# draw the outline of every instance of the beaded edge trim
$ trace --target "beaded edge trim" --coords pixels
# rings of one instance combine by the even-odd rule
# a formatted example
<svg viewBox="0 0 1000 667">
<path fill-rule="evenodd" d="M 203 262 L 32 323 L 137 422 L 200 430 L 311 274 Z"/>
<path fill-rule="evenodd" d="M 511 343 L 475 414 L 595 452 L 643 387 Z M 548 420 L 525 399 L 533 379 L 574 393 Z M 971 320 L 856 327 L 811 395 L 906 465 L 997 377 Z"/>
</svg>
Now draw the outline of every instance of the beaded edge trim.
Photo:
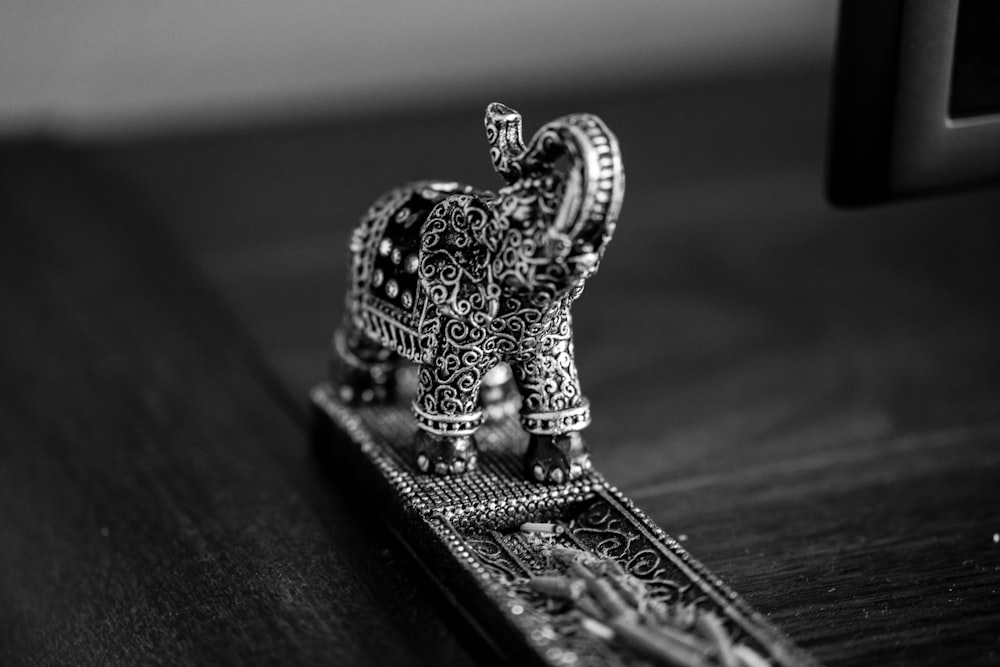
<svg viewBox="0 0 1000 667">
<path fill-rule="evenodd" d="M 358 414 L 336 401 L 331 384 L 325 383 L 315 386 L 310 393 L 311 400 L 361 451 L 391 487 L 398 502 L 408 514 L 416 512 L 466 573 L 478 582 L 480 588 L 504 614 L 508 622 L 520 630 L 525 640 L 545 662 L 556 667 L 563 667 L 560 635 L 552 634 L 538 615 L 529 613 L 510 588 L 499 583 L 480 562 L 453 522 L 461 517 L 430 506 L 419 497 L 407 474 L 400 472 Z M 616 508 L 667 559 L 708 597 L 730 619 L 768 650 L 768 657 L 774 664 L 786 667 L 816 667 L 819 663 L 810 655 L 798 647 L 710 570 L 689 554 L 678 542 L 655 523 L 617 488 L 605 481 L 600 473 L 591 471 L 583 485 L 577 482 L 588 498 L 599 496 Z M 581 499 L 580 495 L 551 488 L 544 502 L 537 506 L 536 512 L 565 507 Z"/>
</svg>

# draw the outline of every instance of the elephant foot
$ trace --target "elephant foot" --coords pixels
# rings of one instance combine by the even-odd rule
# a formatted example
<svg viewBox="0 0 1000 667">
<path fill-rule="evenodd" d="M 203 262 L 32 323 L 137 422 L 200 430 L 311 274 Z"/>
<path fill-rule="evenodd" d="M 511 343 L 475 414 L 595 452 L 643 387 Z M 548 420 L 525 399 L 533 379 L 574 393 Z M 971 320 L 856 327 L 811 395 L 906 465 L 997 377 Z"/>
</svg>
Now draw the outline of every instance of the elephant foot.
<svg viewBox="0 0 1000 667">
<path fill-rule="evenodd" d="M 362 339 L 360 334 L 355 333 L 353 337 L 339 329 L 334 336 L 329 375 L 336 387 L 337 395 L 342 403 L 349 405 L 359 405 L 391 402 L 396 396 L 396 371 L 399 365 L 398 357 L 391 351 L 369 341 Z M 348 341 L 352 337 L 353 343 Z"/>
<path fill-rule="evenodd" d="M 434 434 L 420 429 L 416 436 L 416 462 L 419 469 L 423 472 L 431 472 L 442 476 L 462 473 L 472 470 L 476 467 L 478 452 L 474 435 L 449 436 Z"/>
<path fill-rule="evenodd" d="M 531 434 L 524 460 L 527 476 L 535 481 L 559 484 L 581 477 L 585 471 L 592 467 L 585 444 L 579 432 L 575 431 L 559 435 L 547 435 Z"/>
<path fill-rule="evenodd" d="M 340 372 L 337 387 L 337 394 L 343 404 L 352 405 L 379 404 L 392 401 L 396 394 L 396 384 L 394 370 L 379 367 L 367 370 L 351 369 L 346 369 Z"/>
</svg>

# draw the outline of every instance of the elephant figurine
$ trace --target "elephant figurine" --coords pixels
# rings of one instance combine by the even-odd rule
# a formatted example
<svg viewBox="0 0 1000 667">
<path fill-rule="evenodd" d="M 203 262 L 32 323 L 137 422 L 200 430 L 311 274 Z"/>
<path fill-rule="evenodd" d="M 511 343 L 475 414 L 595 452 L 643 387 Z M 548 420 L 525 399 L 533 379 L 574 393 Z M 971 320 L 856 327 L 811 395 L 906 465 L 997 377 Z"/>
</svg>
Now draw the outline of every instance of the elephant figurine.
<svg viewBox="0 0 1000 667">
<path fill-rule="evenodd" d="M 530 438 L 524 461 L 527 476 L 541 482 L 558 483 L 581 476 L 591 463 L 579 431 L 590 423 L 589 405 L 580 388 L 574 357 L 570 307 L 597 268 L 614 231 L 624 194 L 624 173 L 617 139 L 599 118 L 588 114 L 566 115 L 543 126 L 525 146 L 520 113 L 494 102 L 486 108 L 485 123 L 493 166 L 507 184 L 494 193 L 451 182 L 421 181 L 387 192 L 372 205 L 354 232 L 350 244 L 352 259 L 346 318 L 335 334 L 331 358 L 341 400 L 349 404 L 389 401 L 394 396 L 395 370 L 405 359 L 419 364 L 417 394 L 411 406 L 418 425 L 415 450 L 418 469 L 442 475 L 462 473 L 476 467 L 477 451 L 474 434 L 485 418 L 479 391 L 487 374 L 507 371 L 521 396 L 520 419 Z"/>
</svg>

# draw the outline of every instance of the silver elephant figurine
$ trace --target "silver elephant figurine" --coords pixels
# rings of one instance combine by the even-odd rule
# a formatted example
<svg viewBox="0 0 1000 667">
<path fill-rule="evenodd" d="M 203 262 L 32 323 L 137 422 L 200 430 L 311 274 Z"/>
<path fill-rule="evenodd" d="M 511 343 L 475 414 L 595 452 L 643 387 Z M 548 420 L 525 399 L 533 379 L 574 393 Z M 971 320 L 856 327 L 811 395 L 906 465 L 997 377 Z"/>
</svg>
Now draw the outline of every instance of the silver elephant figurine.
<svg viewBox="0 0 1000 667">
<path fill-rule="evenodd" d="M 477 452 L 474 434 L 485 418 L 481 392 L 486 376 L 507 370 L 521 397 L 520 420 L 530 437 L 524 463 L 528 477 L 557 484 L 580 476 L 591 465 L 579 431 L 590 423 L 589 403 L 581 393 L 574 356 L 570 307 L 597 268 L 615 228 L 624 193 L 624 173 L 617 139 L 599 118 L 588 114 L 570 114 L 544 125 L 526 146 L 522 140 L 521 115 L 503 104 L 488 105 L 484 119 L 492 164 L 507 184 L 494 193 L 451 182 L 421 181 L 390 191 L 375 201 L 351 237 L 351 279 L 344 325 L 335 333 L 332 358 L 340 399 L 348 403 L 382 402 L 393 398 L 396 368 L 406 359 L 419 364 L 419 386 L 412 406 L 418 425 L 415 452 L 418 468 L 443 475 L 461 473 L 476 467 Z M 505 394 L 493 386 L 492 396 Z"/>
</svg>

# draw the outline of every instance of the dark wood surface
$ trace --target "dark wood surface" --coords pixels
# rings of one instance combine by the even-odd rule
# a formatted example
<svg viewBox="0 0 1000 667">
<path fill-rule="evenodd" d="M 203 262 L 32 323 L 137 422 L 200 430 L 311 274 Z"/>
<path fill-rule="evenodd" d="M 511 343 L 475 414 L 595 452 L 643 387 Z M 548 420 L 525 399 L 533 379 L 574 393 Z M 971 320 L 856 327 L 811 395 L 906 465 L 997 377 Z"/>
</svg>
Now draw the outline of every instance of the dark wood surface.
<svg viewBox="0 0 1000 667">
<path fill-rule="evenodd" d="M 318 469 L 308 447 L 303 412 L 279 383 L 243 331 L 167 236 L 161 234 L 153 213 L 134 204 L 118 182 L 106 180 L 82 155 L 42 142 L 28 142 L 0 153 L 4 239 L 0 247 L 0 328 L 3 332 L 0 366 L 0 664 L 247 664 L 251 663 L 394 664 L 472 664 L 477 645 L 445 622 L 448 612 L 375 515 L 337 489 Z"/>
<path fill-rule="evenodd" d="M 481 128 L 481 103 L 338 123 L 310 117 L 279 125 L 81 146 L 71 151 L 31 144 L 4 151 L 6 241 L 3 246 L 5 302 L 4 390 L 0 649 L 15 662 L 167 656 L 196 660 L 220 656 L 306 662 L 328 652 L 345 660 L 460 664 L 484 655 L 377 522 L 317 470 L 306 446 L 305 391 L 323 375 L 327 340 L 341 313 L 349 231 L 371 200 L 390 186 L 418 177 L 456 178 L 495 188 Z M 656 520 L 796 641 L 830 665 L 1000 662 L 1000 371 L 1000 193 L 978 192 L 846 213 L 832 210 L 821 200 L 828 82 L 826 72 L 805 71 L 621 91 L 586 99 L 501 99 L 522 111 L 530 128 L 575 109 L 596 112 L 620 135 L 629 180 L 623 217 L 601 270 L 575 308 L 578 362 L 596 417 L 587 433 L 598 467 Z"/>
</svg>

